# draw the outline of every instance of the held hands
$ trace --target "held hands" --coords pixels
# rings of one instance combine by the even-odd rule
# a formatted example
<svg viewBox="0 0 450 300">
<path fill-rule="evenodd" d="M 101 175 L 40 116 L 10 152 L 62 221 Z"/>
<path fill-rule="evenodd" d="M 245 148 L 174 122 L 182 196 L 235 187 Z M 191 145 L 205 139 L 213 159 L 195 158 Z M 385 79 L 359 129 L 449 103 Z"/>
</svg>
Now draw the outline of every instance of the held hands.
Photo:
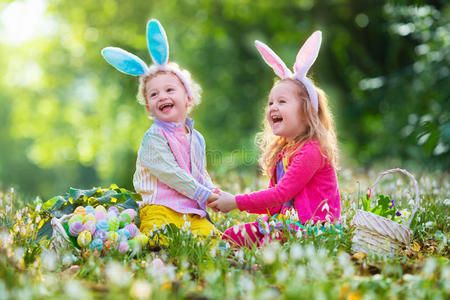
<svg viewBox="0 0 450 300">
<path fill-rule="evenodd" d="M 234 195 L 231 194 L 223 191 L 220 191 L 216 200 L 212 197 L 211 197 L 207 200 L 208 204 L 208 206 L 215 210 L 219 210 L 222 212 L 227 213 L 232 210 L 237 208 L 236 200 L 235 199 Z"/>
</svg>

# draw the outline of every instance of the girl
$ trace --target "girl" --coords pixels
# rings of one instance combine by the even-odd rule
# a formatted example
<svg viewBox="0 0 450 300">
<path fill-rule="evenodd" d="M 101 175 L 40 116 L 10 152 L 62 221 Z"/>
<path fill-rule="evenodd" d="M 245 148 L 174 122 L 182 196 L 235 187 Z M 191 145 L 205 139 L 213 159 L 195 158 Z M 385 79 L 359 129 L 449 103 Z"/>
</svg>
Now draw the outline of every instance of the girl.
<svg viewBox="0 0 450 300">
<path fill-rule="evenodd" d="M 133 183 L 137 192 L 142 196 L 142 200 L 139 204 L 140 208 L 140 231 L 146 234 L 150 234 L 164 226 L 171 223 L 180 228 L 190 226 L 192 233 L 204 236 L 217 232 L 206 211 L 206 201 L 217 199 L 217 195 L 212 192 L 215 188 L 206 170 L 205 143 L 202 135 L 193 128 L 193 121 L 187 116 L 192 107 L 200 103 L 200 88 L 192 79 L 188 71 L 181 69 L 177 64 L 168 62 L 169 53 L 167 39 L 164 29 L 158 21 L 153 19 L 147 23 L 147 40 L 150 53 L 154 63 L 149 67 L 138 57 L 119 48 L 109 47 L 102 50 L 102 54 L 107 61 L 122 72 L 139 77 L 140 82 L 138 96 L 139 102 L 144 105 L 150 117 L 154 119 L 154 123 L 145 134 L 139 149 Z"/>
<path fill-rule="evenodd" d="M 316 59 L 321 44 L 321 31 L 316 31 L 304 44 L 297 56 L 293 74 L 273 51 L 263 43 L 256 41 L 256 46 L 264 59 L 281 79 L 275 83 L 270 92 L 266 112 L 265 125 L 260 144 L 263 153 L 260 162 L 264 172 L 270 177 L 269 188 L 258 192 L 234 196 L 225 192 L 220 193 L 219 199 L 208 201 L 210 207 L 226 212 L 236 209 L 253 213 L 264 213 L 269 215 L 262 218 L 258 218 L 256 222 L 243 224 L 238 227 L 230 228 L 224 232 L 223 239 L 229 240 L 240 246 L 260 245 L 265 241 L 270 239 L 269 231 L 283 229 L 285 224 L 289 224 L 289 230 L 300 230 L 303 224 L 308 221 L 318 222 L 339 220 L 340 214 L 340 198 L 335 169 L 337 162 L 337 145 L 333 122 L 328 106 L 325 94 L 306 77 L 307 72 Z M 290 216 L 291 209 L 295 210 L 294 216 Z"/>
</svg>

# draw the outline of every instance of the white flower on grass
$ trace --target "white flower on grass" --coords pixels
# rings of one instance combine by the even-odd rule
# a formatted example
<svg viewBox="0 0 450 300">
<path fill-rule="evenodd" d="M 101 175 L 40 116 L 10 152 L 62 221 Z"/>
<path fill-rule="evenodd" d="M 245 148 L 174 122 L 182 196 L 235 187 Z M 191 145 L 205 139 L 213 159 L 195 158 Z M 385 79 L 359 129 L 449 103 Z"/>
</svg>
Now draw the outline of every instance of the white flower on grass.
<svg viewBox="0 0 450 300">
<path fill-rule="evenodd" d="M 70 280 L 66 282 L 64 291 L 69 298 L 74 299 L 91 299 L 91 297 L 87 290 L 85 289 L 81 283 L 75 280 Z"/>
<path fill-rule="evenodd" d="M 438 265 L 435 259 L 431 257 L 426 260 L 423 270 L 425 277 L 429 277 L 429 276 L 433 275 L 433 274 L 435 270 Z"/>
<path fill-rule="evenodd" d="M 253 282 L 252 279 L 247 276 L 245 276 L 241 275 L 238 282 L 239 288 L 241 291 L 250 292 L 254 290 L 254 286 L 255 287 Z"/>
<path fill-rule="evenodd" d="M 326 201 L 325 203 L 322 207 L 322 211 L 327 211 L 328 213 L 330 209 L 328 204 Z"/>
<path fill-rule="evenodd" d="M 279 269 L 276 274 L 276 278 L 277 282 L 282 283 L 284 283 L 288 277 L 288 272 L 284 269 Z"/>
<path fill-rule="evenodd" d="M 118 263 L 114 261 L 112 261 L 106 266 L 105 273 L 108 280 L 112 283 L 121 287 L 125 286 L 129 284 L 131 279 L 133 276 L 133 274 L 127 271 L 127 269 Z"/>
<path fill-rule="evenodd" d="M 151 296 L 152 292 L 152 286 L 146 281 L 142 280 L 138 280 L 133 283 L 133 284 L 130 290 L 130 296 L 134 298 L 141 299 L 147 299 Z"/>
<path fill-rule="evenodd" d="M 265 263 L 270 265 L 271 264 L 275 262 L 276 256 L 275 249 L 269 245 L 269 247 L 266 247 L 263 251 L 263 259 Z"/>
<path fill-rule="evenodd" d="M 293 244 L 290 250 L 290 257 L 294 260 L 300 260 L 303 256 L 303 249 L 300 245 L 296 244 Z"/>
<path fill-rule="evenodd" d="M 40 254 L 41 258 L 42 264 L 47 270 L 51 271 L 55 270 L 57 266 L 57 262 L 58 256 L 54 251 L 46 250 L 45 250 Z"/>
<path fill-rule="evenodd" d="M 432 227 L 433 226 L 433 222 L 431 221 L 429 221 L 425 223 L 425 227 L 428 228 Z"/>
</svg>

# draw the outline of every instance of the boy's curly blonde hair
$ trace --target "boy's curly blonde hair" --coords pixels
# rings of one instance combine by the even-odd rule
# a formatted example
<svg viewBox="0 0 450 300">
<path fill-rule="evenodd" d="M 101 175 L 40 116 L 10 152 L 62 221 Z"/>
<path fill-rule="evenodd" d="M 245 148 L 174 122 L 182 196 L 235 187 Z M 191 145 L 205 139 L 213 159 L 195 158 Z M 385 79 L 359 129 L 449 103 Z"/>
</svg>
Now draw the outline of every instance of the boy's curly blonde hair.
<svg viewBox="0 0 450 300">
<path fill-rule="evenodd" d="M 145 106 L 147 105 L 146 85 L 148 81 L 159 74 L 170 73 L 176 75 L 185 88 L 186 92 L 188 91 L 186 84 L 188 84 L 192 93 L 194 100 L 193 105 L 189 108 L 189 112 L 197 105 L 201 103 L 201 94 L 202 90 L 199 84 L 194 81 L 189 71 L 181 68 L 178 64 L 173 62 L 170 62 L 163 68 L 160 66 L 153 64 L 149 67 L 149 73 L 145 75 L 139 77 L 139 86 L 138 90 L 137 99 L 139 103 Z M 185 79 L 180 78 L 177 73 L 182 75 Z M 188 81 L 185 83 L 184 80 Z"/>
</svg>

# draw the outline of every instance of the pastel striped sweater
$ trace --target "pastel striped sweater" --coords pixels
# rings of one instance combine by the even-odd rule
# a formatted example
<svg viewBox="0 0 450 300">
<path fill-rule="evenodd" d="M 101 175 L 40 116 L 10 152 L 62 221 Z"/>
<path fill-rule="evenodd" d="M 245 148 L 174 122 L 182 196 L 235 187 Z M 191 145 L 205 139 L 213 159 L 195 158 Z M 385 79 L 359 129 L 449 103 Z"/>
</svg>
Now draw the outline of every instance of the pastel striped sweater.
<svg viewBox="0 0 450 300">
<path fill-rule="evenodd" d="M 190 213 L 197 214 L 202 217 L 206 217 L 206 201 L 215 188 L 206 169 L 205 141 L 202 135 L 193 128 L 193 119 L 187 118 L 185 124 L 162 121 L 156 118 L 151 126 L 144 136 L 139 149 L 133 183 L 136 191 L 141 195 L 143 200 L 139 204 L 140 208 L 146 205 L 153 204 L 162 205 L 181 213 Z M 189 134 L 185 133 L 184 124 L 189 130 Z"/>
</svg>

